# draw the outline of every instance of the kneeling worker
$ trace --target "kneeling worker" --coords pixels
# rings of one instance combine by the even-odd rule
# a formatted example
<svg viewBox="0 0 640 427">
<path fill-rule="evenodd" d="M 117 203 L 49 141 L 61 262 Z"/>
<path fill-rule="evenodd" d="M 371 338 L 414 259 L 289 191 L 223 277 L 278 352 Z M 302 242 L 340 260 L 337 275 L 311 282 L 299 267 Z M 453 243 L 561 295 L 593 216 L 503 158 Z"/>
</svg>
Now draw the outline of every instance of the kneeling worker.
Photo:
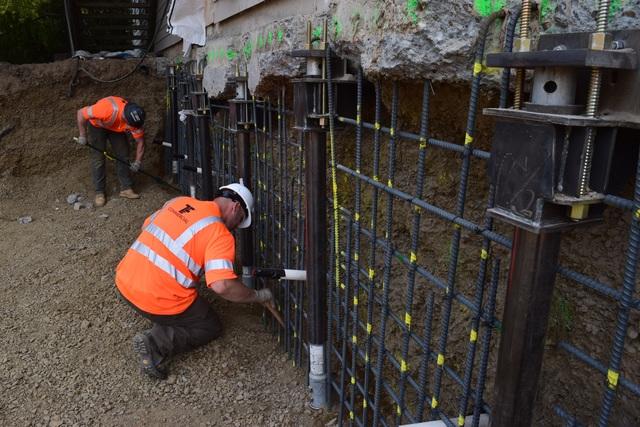
<svg viewBox="0 0 640 427">
<path fill-rule="evenodd" d="M 196 290 L 200 277 L 204 272 L 207 286 L 221 297 L 233 302 L 248 303 L 259 302 L 270 310 L 275 310 L 270 289 L 253 290 L 243 285 L 234 272 L 235 242 L 231 232 L 238 228 L 246 228 L 251 225 L 253 198 L 251 192 L 242 184 L 234 183 L 219 188 L 213 201 L 203 201 L 188 197 L 178 197 L 171 200 L 145 220 L 141 233 L 117 267 L 115 280 L 118 290 L 136 311 L 153 323 L 152 328 L 136 334 L 133 339 L 134 350 L 139 356 L 142 369 L 146 374 L 159 379 L 166 379 L 165 361 L 167 357 L 201 346 L 219 337 L 222 331 L 222 326 L 216 312 Z"/>
<path fill-rule="evenodd" d="M 105 192 L 106 175 L 105 170 L 105 157 L 106 143 L 108 139 L 115 155 L 121 159 L 126 159 L 130 156 L 126 133 L 130 133 L 136 142 L 136 150 L 135 161 L 130 163 L 129 168 L 125 164 L 118 162 L 116 166 L 116 170 L 121 187 L 120 196 L 129 199 L 136 199 L 141 197 L 132 190 L 132 180 L 129 173 L 129 169 L 135 172 L 140 169 L 144 151 L 144 129 L 145 111 L 138 105 L 116 96 L 111 96 L 98 100 L 94 105 L 83 107 L 77 111 L 77 124 L 79 132 L 78 142 L 82 145 L 87 144 L 87 126 L 88 128 L 88 142 L 98 150 L 91 150 L 91 160 L 93 181 L 95 189 L 95 206 L 100 207 L 106 203 Z"/>
</svg>

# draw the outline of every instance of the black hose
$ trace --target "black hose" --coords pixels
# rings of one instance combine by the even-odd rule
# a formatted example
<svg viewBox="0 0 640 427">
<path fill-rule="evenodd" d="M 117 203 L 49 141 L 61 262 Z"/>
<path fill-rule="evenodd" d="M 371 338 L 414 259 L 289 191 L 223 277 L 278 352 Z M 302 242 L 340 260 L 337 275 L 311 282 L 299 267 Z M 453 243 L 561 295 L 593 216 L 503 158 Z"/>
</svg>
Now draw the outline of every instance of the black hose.
<svg viewBox="0 0 640 427">
<path fill-rule="evenodd" d="M 104 150 L 98 148 L 89 143 L 83 144 L 92 149 L 101 153 L 105 155 L 109 159 L 113 160 L 126 165 L 129 167 L 130 163 L 129 162 L 119 158 Z M 137 172 L 142 174 L 152 179 L 157 182 L 173 189 L 181 193 L 181 190 L 159 177 L 151 174 L 141 169 L 140 168 Z"/>
<path fill-rule="evenodd" d="M 107 80 L 100 79 L 87 70 L 79 65 L 79 57 L 76 74 L 78 70 L 83 72 L 91 79 L 100 83 L 113 83 L 121 81 L 130 76 L 138 69 L 148 54 L 156 39 L 159 31 L 159 25 L 155 29 L 154 34 L 146 50 L 133 69 L 122 76 L 115 79 Z M 69 13 L 68 0 L 65 0 L 65 16 L 67 23 L 72 53 L 72 56 L 75 55 L 75 50 L 72 38 L 71 24 Z M 170 0 L 167 0 L 163 12 L 161 16 L 165 16 L 170 2 Z M 75 74 L 72 83 L 76 80 Z"/>
</svg>

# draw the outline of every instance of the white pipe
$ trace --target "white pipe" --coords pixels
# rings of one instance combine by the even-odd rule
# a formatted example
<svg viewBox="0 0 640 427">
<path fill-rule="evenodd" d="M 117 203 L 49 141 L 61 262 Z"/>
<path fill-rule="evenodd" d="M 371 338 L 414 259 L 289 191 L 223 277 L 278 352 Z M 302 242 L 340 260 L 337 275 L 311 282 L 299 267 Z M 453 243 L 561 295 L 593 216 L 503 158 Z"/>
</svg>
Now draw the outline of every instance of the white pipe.
<svg viewBox="0 0 640 427">
<path fill-rule="evenodd" d="M 435 421 L 431 421 L 419 423 L 401 425 L 400 427 L 446 427 L 447 424 L 440 420 Z M 489 427 L 489 416 L 486 414 L 480 414 L 478 427 Z M 465 417 L 464 427 L 471 427 L 473 420 L 473 415 Z M 459 425 L 457 419 L 451 418 L 450 422 L 455 425 Z"/>
<path fill-rule="evenodd" d="M 284 277 L 281 277 L 280 280 L 306 281 L 307 279 L 305 270 L 296 270 L 284 269 L 284 273 L 285 273 Z"/>
</svg>

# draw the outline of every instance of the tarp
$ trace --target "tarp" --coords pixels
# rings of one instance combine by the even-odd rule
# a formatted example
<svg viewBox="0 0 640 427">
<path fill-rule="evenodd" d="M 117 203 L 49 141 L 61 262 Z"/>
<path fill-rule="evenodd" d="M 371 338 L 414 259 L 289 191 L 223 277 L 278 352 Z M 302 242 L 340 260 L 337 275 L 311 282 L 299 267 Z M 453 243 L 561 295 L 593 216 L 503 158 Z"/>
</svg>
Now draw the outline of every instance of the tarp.
<svg viewBox="0 0 640 427">
<path fill-rule="evenodd" d="M 167 31 L 171 34 L 181 37 L 183 40 L 183 53 L 186 55 L 192 44 L 203 46 L 206 40 L 205 5 L 205 0 L 171 0 L 171 5 L 168 12 L 167 19 Z"/>
</svg>

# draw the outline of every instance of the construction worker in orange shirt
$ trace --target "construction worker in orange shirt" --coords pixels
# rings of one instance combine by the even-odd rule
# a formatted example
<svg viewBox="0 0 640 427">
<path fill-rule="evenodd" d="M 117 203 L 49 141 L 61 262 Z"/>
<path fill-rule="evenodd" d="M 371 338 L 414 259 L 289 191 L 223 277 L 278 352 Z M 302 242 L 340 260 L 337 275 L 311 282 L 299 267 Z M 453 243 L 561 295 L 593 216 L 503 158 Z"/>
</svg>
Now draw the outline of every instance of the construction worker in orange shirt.
<svg viewBox="0 0 640 427">
<path fill-rule="evenodd" d="M 215 311 L 196 290 L 203 274 L 206 280 L 206 286 L 221 297 L 232 302 L 247 303 L 260 303 L 277 316 L 271 291 L 267 289 L 254 290 L 245 286 L 234 273 L 235 243 L 232 233 L 236 228 L 248 228 L 252 223 L 253 197 L 248 188 L 238 182 L 219 188 L 213 201 L 203 201 L 188 197 L 178 197 L 171 200 L 145 220 L 141 232 L 116 269 L 115 283 L 120 294 L 138 313 L 152 322 L 152 328 L 136 334 L 133 338 L 134 351 L 138 354 L 142 371 L 153 378 L 163 379 L 167 376 L 166 363 L 168 357 L 203 345 L 219 337 L 222 332 L 222 325 Z"/>
<path fill-rule="evenodd" d="M 120 196 L 129 199 L 139 199 L 139 195 L 133 191 L 129 170 L 136 172 L 140 169 L 144 151 L 144 129 L 145 111 L 138 105 L 116 96 L 111 96 L 98 100 L 94 105 L 83 107 L 77 111 L 77 124 L 79 132 L 78 143 L 83 145 L 89 142 L 96 150 L 91 151 L 91 161 L 93 182 L 95 189 L 95 206 L 100 207 L 106 203 L 105 190 L 106 179 L 104 151 L 108 140 L 116 157 L 123 159 L 129 158 L 129 151 L 126 133 L 130 133 L 136 142 L 136 150 L 135 159 L 127 168 L 126 163 L 117 162 L 116 169 L 121 188 Z"/>
</svg>

